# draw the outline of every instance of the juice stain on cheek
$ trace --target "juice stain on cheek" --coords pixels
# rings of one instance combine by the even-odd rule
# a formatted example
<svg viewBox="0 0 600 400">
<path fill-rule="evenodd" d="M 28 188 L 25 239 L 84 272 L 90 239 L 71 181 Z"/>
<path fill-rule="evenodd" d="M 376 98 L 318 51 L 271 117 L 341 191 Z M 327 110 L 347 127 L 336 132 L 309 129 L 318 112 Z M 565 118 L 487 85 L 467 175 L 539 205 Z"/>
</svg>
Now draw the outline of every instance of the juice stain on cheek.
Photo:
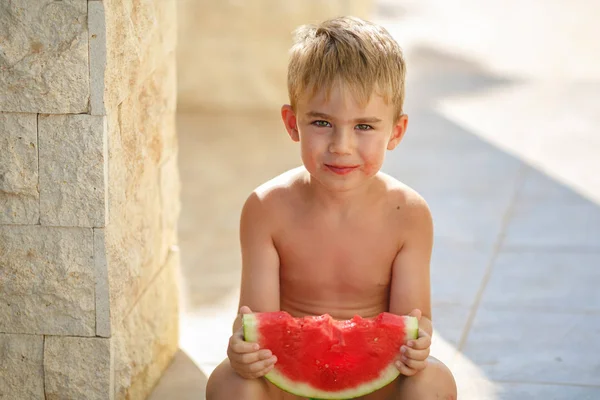
<svg viewBox="0 0 600 400">
<path fill-rule="evenodd" d="M 382 165 L 381 164 L 383 163 L 378 162 L 374 162 L 364 161 L 364 162 L 361 169 L 364 174 L 367 175 L 373 175 L 377 173 L 380 169 Z"/>
</svg>

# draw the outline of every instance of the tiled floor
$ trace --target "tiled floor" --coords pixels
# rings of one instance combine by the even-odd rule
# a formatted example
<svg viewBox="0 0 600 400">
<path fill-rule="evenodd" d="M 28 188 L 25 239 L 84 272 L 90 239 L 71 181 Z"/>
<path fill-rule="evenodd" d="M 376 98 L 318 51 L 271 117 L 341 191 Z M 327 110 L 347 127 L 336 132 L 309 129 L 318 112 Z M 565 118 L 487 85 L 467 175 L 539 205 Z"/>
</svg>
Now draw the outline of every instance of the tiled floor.
<svg viewBox="0 0 600 400">
<path fill-rule="evenodd" d="M 589 43 L 591 18 L 580 20 L 582 34 L 572 28 L 578 24 L 560 20 L 572 43 L 571 62 L 556 66 L 555 49 L 545 45 L 554 33 L 548 21 L 519 19 L 507 33 L 495 14 L 471 0 L 461 0 L 459 10 L 450 9 L 440 0 L 389 2 L 388 8 L 400 3 L 405 6 L 399 17 L 406 20 L 385 22 L 405 46 L 409 65 L 408 103 L 409 133 L 399 149 L 390 154 L 383 169 L 419 190 L 430 203 L 436 224 L 436 241 L 432 264 L 432 291 L 434 307 L 434 354 L 450 365 L 458 380 L 460 400 L 541 399 L 600 399 L 600 232 L 600 90 L 591 91 L 590 87 L 600 88 L 600 59 L 590 59 L 576 44 Z M 237 231 L 240 207 L 248 193 L 264 180 L 298 164 L 297 148 L 286 136 L 276 111 L 250 114 L 217 113 L 179 116 L 180 164 L 184 185 L 180 237 L 183 260 L 181 353 L 157 389 L 152 400 L 203 398 L 202 388 L 184 383 L 183 375 L 196 382 L 222 360 L 236 309 L 239 280 L 239 249 Z M 544 10 L 553 22 L 560 15 L 572 15 L 576 7 L 582 17 L 599 10 L 592 2 L 578 1 Z M 467 26 L 449 25 L 454 15 L 468 9 L 486 43 L 477 42 Z M 501 3 L 533 18 L 546 2 L 531 0 L 524 9 L 514 1 Z M 526 36 L 537 56 L 532 58 L 518 40 Z M 527 20 L 548 33 L 529 36 Z M 517 56 L 510 58 L 511 44 Z"/>
</svg>

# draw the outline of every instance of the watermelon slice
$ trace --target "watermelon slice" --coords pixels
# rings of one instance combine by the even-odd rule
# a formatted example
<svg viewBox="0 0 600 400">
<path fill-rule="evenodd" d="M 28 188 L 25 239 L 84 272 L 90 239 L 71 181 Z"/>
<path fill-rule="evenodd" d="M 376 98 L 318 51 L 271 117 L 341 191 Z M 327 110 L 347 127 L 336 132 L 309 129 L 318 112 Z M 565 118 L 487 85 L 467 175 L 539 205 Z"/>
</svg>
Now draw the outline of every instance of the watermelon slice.
<svg viewBox="0 0 600 400">
<path fill-rule="evenodd" d="M 275 367 L 264 377 L 285 391 L 299 396 L 317 399 L 349 399 L 359 397 L 377 390 L 393 381 L 400 374 L 394 363 L 402 345 L 410 339 L 416 339 L 418 332 L 418 320 L 414 317 L 397 315 L 385 312 L 373 318 L 367 319 L 356 316 L 349 320 L 334 320 L 329 314 L 295 318 L 285 311 L 248 314 L 243 314 L 243 328 L 246 341 L 259 343 L 262 348 L 269 349 L 278 358 Z"/>
</svg>

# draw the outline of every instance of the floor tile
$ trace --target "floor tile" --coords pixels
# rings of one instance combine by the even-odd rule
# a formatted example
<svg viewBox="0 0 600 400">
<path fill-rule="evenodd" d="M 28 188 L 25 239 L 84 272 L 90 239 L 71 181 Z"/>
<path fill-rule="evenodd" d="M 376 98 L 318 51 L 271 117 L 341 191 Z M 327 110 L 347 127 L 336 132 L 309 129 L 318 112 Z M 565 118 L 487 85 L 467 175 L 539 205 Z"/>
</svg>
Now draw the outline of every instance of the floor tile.
<svg viewBox="0 0 600 400">
<path fill-rule="evenodd" d="M 446 305 L 435 305 L 432 307 L 433 321 L 434 329 L 442 336 L 445 341 L 454 346 L 458 344 L 468 318 L 471 308 L 468 306 L 444 304 Z"/>
<path fill-rule="evenodd" d="M 212 364 L 218 364 L 226 358 L 228 342 L 232 334 L 232 327 L 237 311 L 237 299 L 230 296 L 229 304 L 216 305 L 210 308 L 182 313 L 180 325 L 180 346 L 194 361 L 197 365 Z"/>
<path fill-rule="evenodd" d="M 431 267 L 431 281 L 432 303 L 437 304 L 457 304 L 469 306 L 473 303 L 476 294 L 481 284 L 492 253 L 492 246 L 472 246 L 458 245 L 448 240 L 440 239 L 435 242 L 432 254 Z"/>
<path fill-rule="evenodd" d="M 209 377 L 219 364 L 217 363 L 201 363 L 199 366 L 199 367 L 205 375 Z"/>
<path fill-rule="evenodd" d="M 437 239 L 447 239 L 462 243 L 469 243 L 482 246 L 495 243 L 502 228 L 504 216 L 509 206 L 508 199 L 487 200 L 483 199 L 481 201 L 458 194 L 459 195 L 434 196 L 426 198 L 430 207 L 434 223 L 434 233 Z"/>
<path fill-rule="evenodd" d="M 500 385 L 490 380 L 486 375 L 482 369 L 463 354 L 457 354 L 453 363 L 449 366 L 454 376 L 457 385 L 458 393 L 458 399 L 463 400 L 477 400 L 486 399 L 495 400 L 500 388 Z"/>
<path fill-rule="evenodd" d="M 587 203 L 588 201 L 584 196 L 580 194 L 574 189 L 554 178 L 550 177 L 542 172 L 529 167 L 525 174 L 524 182 L 519 194 L 519 198 L 530 200 L 548 200 L 571 203 Z"/>
<path fill-rule="evenodd" d="M 524 181 L 515 204 L 513 215 L 508 225 L 503 247 L 508 248 L 538 247 L 542 246 L 560 248 L 600 249 L 600 205 L 583 196 L 574 189 L 532 168 L 528 168 L 524 174 Z"/>
<path fill-rule="evenodd" d="M 532 252 L 500 253 L 494 265 L 493 270 L 482 300 L 482 304 L 495 308 L 500 307 L 512 309 L 521 308 L 529 311 L 566 312 L 576 311 L 597 312 L 600 319 L 600 296 L 598 296 L 598 287 L 600 287 L 600 253 L 559 253 L 538 251 Z"/>
<path fill-rule="evenodd" d="M 600 249 L 600 206 L 591 202 L 582 199 L 577 202 L 565 202 L 552 198 L 546 198 L 534 200 L 522 199 L 517 201 L 514 211 L 508 224 L 503 248 L 544 247 L 583 249 Z"/>
<path fill-rule="evenodd" d="M 600 318 L 583 314 L 530 312 L 520 311 L 516 306 L 514 311 L 503 311 L 480 307 L 476 316 L 463 351 L 465 357 L 481 368 L 488 377 L 495 380 L 538 382 L 552 382 L 585 385 L 600 385 L 600 329 Z"/>
<path fill-rule="evenodd" d="M 525 399 L 539 400 L 537 399 L 552 400 L 595 400 L 600 399 L 600 387 L 590 387 L 544 384 L 512 383 L 502 383 L 497 383 L 498 391 L 494 399 L 501 400 Z"/>
<path fill-rule="evenodd" d="M 148 400 L 170 400 L 174 399 L 181 400 L 203 400 L 205 397 L 205 392 L 207 380 L 207 376 L 191 359 L 185 352 L 179 350 L 176 354 L 172 362 L 163 374 L 160 380 L 148 398 Z"/>
<path fill-rule="evenodd" d="M 461 400 L 567 400 L 596 400 L 600 398 L 600 387 L 592 387 L 565 385 L 548 384 L 516 383 L 496 382 L 483 379 L 476 379 L 466 376 L 459 376 L 457 381 L 458 391 L 458 398 Z"/>
</svg>

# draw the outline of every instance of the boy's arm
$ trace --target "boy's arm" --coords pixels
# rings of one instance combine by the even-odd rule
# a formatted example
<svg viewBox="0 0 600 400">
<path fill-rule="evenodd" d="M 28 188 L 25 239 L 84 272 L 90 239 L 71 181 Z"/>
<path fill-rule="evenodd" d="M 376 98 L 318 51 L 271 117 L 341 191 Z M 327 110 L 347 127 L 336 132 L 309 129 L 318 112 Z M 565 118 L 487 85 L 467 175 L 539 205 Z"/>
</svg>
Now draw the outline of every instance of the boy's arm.
<svg viewBox="0 0 600 400">
<path fill-rule="evenodd" d="M 403 229 L 406 228 L 405 240 L 393 263 L 390 299 L 390 312 L 399 315 L 407 315 L 416 308 L 423 312 L 418 327 L 432 336 L 430 288 L 430 263 L 433 244 L 433 223 L 429 208 L 424 200 L 420 198 L 416 201 L 406 205 L 411 208 L 407 211 L 407 218 L 403 220 Z"/>
<path fill-rule="evenodd" d="M 242 274 L 239 306 L 247 306 L 254 312 L 279 311 L 280 304 L 279 289 L 279 257 L 272 239 L 272 220 L 266 210 L 263 201 L 253 192 L 246 201 L 242 209 L 240 221 L 240 240 L 242 260 Z M 233 325 L 233 333 L 241 327 L 241 319 L 239 314 Z"/>
</svg>

